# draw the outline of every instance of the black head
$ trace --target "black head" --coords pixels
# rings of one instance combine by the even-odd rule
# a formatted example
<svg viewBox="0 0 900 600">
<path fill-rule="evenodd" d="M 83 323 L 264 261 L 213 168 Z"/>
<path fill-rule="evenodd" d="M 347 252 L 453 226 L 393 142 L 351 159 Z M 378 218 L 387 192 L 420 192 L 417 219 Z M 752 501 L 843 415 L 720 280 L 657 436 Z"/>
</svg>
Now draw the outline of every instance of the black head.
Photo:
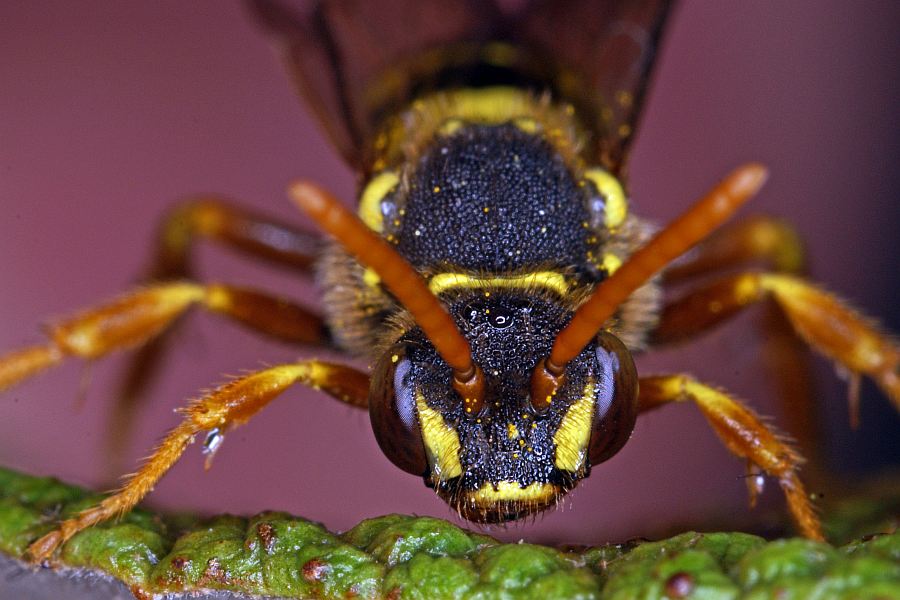
<svg viewBox="0 0 900 600">
<path fill-rule="evenodd" d="M 603 333 L 566 366 L 564 382 L 548 406 L 536 408 L 531 396 L 531 377 L 539 359 L 549 354 L 556 333 L 564 327 L 572 315 L 551 293 L 508 289 L 469 289 L 450 300 L 448 309 L 471 347 L 473 361 L 480 367 L 484 378 L 484 403 L 477 413 L 466 413 L 462 399 L 452 386 L 453 373 L 421 330 L 415 327 L 405 333 L 377 364 L 370 399 L 370 411 L 376 436 L 383 451 L 400 468 L 418 475 L 465 518 L 480 522 L 498 522 L 517 518 L 550 507 L 590 472 L 591 465 L 604 461 L 618 451 L 631 435 L 636 415 L 636 378 L 630 354 L 611 334 Z"/>
</svg>

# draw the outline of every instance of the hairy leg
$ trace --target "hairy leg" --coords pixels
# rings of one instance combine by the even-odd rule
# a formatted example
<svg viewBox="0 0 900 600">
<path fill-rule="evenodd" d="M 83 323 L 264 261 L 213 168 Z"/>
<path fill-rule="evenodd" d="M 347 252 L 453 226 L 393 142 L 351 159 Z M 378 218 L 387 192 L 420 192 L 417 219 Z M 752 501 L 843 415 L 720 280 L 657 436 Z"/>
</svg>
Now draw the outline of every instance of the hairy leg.
<svg viewBox="0 0 900 600">
<path fill-rule="evenodd" d="M 160 334 L 190 307 L 196 305 L 278 338 L 312 344 L 327 343 L 328 332 L 320 317 L 297 305 L 252 289 L 220 284 L 205 285 L 191 282 L 175 282 L 149 286 L 135 290 L 107 304 L 89 309 L 49 327 L 46 331 L 50 342 L 0 356 L 0 391 L 59 363 L 68 356 L 96 359 L 115 351 L 140 345 Z"/>
<path fill-rule="evenodd" d="M 654 340 L 662 343 L 680 340 L 712 327 L 746 307 L 768 299 L 773 300 L 782 311 L 795 332 L 815 350 L 836 362 L 855 378 L 865 375 L 873 379 L 900 411 L 900 348 L 894 339 L 885 334 L 869 319 L 862 316 L 832 294 L 799 277 L 783 274 L 763 272 L 746 272 L 731 275 L 704 285 L 666 306 L 663 311 L 659 325 L 653 334 Z"/>
<path fill-rule="evenodd" d="M 808 495 L 796 472 L 803 459 L 780 437 L 764 424 L 754 412 L 727 393 L 700 382 L 688 375 L 676 374 L 640 378 L 639 386 L 639 409 L 642 413 L 672 402 L 692 402 L 697 406 L 729 451 L 748 462 L 748 467 L 754 465 L 777 479 L 786 497 L 790 511 L 801 533 L 806 537 L 817 540 L 824 540 L 820 522 Z M 752 486 L 750 490 L 752 505 L 759 490 L 759 486 Z"/>
<path fill-rule="evenodd" d="M 129 511 L 147 494 L 180 457 L 196 436 L 205 433 L 216 438 L 216 444 L 208 443 L 207 447 L 212 453 L 217 448 L 225 431 L 245 423 L 266 405 L 292 386 L 298 383 L 321 390 L 337 399 L 357 407 L 367 406 L 369 376 L 350 367 L 310 360 L 268 368 L 231 381 L 190 404 L 180 411 L 184 417 L 181 423 L 171 430 L 134 475 L 130 476 L 121 489 L 98 504 L 59 524 L 58 528 L 40 538 L 29 546 L 27 553 L 31 560 L 38 562 L 48 559 L 59 546 L 80 531 Z"/>
<path fill-rule="evenodd" d="M 198 241 L 206 241 L 237 251 L 253 259 L 305 273 L 309 271 L 322 245 L 322 238 L 317 234 L 303 231 L 273 218 L 243 209 L 224 198 L 216 196 L 204 196 L 183 201 L 171 209 L 160 223 L 153 256 L 142 278 L 143 283 L 151 283 L 190 279 L 196 279 L 192 259 Z M 172 332 L 178 327 L 174 325 L 140 347 L 125 369 L 116 396 L 111 431 L 128 431 L 128 424 L 158 371 L 172 338 Z M 112 438 L 110 456 L 118 455 L 117 440 Z"/>
</svg>

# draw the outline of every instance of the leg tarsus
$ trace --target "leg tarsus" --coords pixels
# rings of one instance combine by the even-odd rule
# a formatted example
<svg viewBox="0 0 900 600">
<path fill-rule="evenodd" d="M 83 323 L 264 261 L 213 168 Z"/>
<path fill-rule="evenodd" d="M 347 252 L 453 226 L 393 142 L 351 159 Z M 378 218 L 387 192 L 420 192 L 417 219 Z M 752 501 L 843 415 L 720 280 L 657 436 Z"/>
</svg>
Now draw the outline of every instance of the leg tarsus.
<svg viewBox="0 0 900 600">
<path fill-rule="evenodd" d="M 687 375 L 666 375 L 641 378 L 639 385 L 639 406 L 641 413 L 669 403 L 691 401 L 698 407 L 720 439 L 733 454 L 753 463 L 766 472 L 777 478 L 787 498 L 789 508 L 800 531 L 805 537 L 818 540 L 824 539 L 819 519 L 801 481 L 797 475 L 797 470 L 803 461 L 799 454 L 767 426 L 754 412 L 726 393 L 702 383 Z"/>
<path fill-rule="evenodd" d="M 40 346 L 33 346 L 12 352 L 0 357 L 0 392 L 13 386 L 19 382 L 37 375 L 41 372 L 60 363 L 65 354 L 53 343 Z"/>
<path fill-rule="evenodd" d="M 315 361 L 304 361 L 297 363 L 277 366 L 250 374 L 227 383 L 179 411 L 183 416 L 183 421 L 168 433 L 160 444 L 134 475 L 130 476 L 121 489 L 98 504 L 59 524 L 58 528 L 32 543 L 27 550 L 28 558 L 38 563 L 50 558 L 59 546 L 80 531 L 128 512 L 149 493 L 160 479 L 178 459 L 199 434 L 211 431 L 223 432 L 245 423 L 261 409 L 293 385 L 300 383 L 324 391 L 335 398 L 360 408 L 367 406 L 369 379 L 367 375 L 350 367 Z"/>
</svg>

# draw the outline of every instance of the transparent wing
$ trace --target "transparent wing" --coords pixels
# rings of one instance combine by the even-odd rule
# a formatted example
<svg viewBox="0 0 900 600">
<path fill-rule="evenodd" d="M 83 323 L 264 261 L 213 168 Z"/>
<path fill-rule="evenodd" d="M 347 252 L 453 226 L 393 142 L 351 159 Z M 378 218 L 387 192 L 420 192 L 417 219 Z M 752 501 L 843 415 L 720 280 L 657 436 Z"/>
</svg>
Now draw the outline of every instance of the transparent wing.
<svg viewBox="0 0 900 600">
<path fill-rule="evenodd" d="M 346 160 L 357 167 L 364 164 L 364 144 L 372 138 L 374 122 L 373 84 L 393 68 L 428 50 L 467 40 L 475 42 L 488 39 L 499 19 L 493 3 L 474 0 L 397 0 L 388 2 L 369 0 L 334 0 L 287 5 L 275 0 L 251 0 L 248 5 L 270 33 L 288 66 L 302 95 L 315 111 L 333 141 Z"/>
<path fill-rule="evenodd" d="M 299 88 L 346 161 L 365 170 L 368 150 L 381 118 L 420 91 L 456 85 L 512 82 L 555 94 L 573 102 L 596 135 L 594 141 L 599 160 L 614 173 L 621 170 L 641 106 L 660 36 L 671 0 L 542 0 L 503 3 L 507 10 L 502 11 L 490 0 L 326 0 L 286 5 L 278 0 L 248 0 L 249 6 L 274 39 Z M 496 41 L 504 45 L 504 52 L 495 52 Z"/>
<path fill-rule="evenodd" d="M 623 169 L 629 143 L 636 126 L 665 22 L 673 2 L 669 0 L 543 0 L 532 5 L 516 24 L 515 33 L 517 40 L 534 48 L 536 52 L 552 57 L 562 71 L 558 84 L 561 92 L 581 106 L 597 136 L 596 143 L 598 156 L 604 166 L 617 174 Z"/>
</svg>

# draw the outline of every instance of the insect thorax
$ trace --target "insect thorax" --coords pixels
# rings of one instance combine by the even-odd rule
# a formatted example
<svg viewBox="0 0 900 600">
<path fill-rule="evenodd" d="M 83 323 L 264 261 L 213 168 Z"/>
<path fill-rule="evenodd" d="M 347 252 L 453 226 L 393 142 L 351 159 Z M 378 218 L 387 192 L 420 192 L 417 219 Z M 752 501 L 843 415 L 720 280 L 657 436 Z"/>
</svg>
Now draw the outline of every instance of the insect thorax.
<svg viewBox="0 0 900 600">
<path fill-rule="evenodd" d="M 646 224 L 624 212 L 624 196 L 617 207 L 579 153 L 587 136 L 570 108 L 510 87 L 437 93 L 413 103 L 406 112 L 389 121 L 374 143 L 377 157 L 361 195 L 360 212 L 365 222 L 389 241 L 428 280 L 435 293 L 487 285 L 524 288 L 549 287 L 557 291 L 566 310 L 573 310 L 595 284 L 605 278 L 650 232 Z M 370 357 L 400 336 L 408 321 L 372 272 L 365 270 L 335 245 L 324 254 L 319 271 L 329 323 L 338 343 L 351 352 Z M 628 346 L 638 346 L 652 322 L 658 297 L 654 283 L 636 293 L 630 306 L 625 304 L 615 328 Z M 611 226 L 610 214 L 614 208 L 620 212 Z"/>
</svg>

